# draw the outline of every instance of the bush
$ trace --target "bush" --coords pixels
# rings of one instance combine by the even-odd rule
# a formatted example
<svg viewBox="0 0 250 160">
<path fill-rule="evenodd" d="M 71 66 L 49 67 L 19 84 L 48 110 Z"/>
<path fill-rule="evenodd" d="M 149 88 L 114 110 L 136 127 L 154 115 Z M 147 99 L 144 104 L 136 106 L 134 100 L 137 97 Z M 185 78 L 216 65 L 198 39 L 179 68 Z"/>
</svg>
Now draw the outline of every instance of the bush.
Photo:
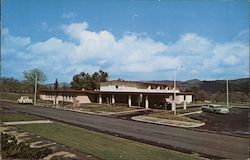
<svg viewBox="0 0 250 160">
<path fill-rule="evenodd" d="M 40 159 L 45 157 L 52 153 L 52 150 L 45 147 L 37 148 L 32 148 L 27 144 L 26 144 L 23 142 L 18 143 L 16 138 L 15 137 L 1 132 L 1 134 L 2 158 L 5 159 L 11 158 L 18 159 Z"/>
</svg>

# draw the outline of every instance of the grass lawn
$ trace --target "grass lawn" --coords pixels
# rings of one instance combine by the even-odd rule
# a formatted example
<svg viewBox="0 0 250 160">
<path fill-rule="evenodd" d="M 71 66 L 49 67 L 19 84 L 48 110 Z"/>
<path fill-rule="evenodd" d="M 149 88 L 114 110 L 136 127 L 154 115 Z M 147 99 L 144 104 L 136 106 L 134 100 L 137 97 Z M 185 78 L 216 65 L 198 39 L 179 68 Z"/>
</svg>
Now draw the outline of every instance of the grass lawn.
<svg viewBox="0 0 250 160">
<path fill-rule="evenodd" d="M 16 100 L 22 96 L 29 96 L 29 98 L 32 98 L 32 95 L 18 93 L 14 93 L 0 92 L 0 99 L 1 99 Z"/>
<path fill-rule="evenodd" d="M 8 113 L 0 112 L 0 120 L 1 122 L 8 121 L 18 121 L 33 120 L 40 120 L 45 119 L 40 117 L 35 116 L 22 114 L 12 113 Z"/>
<path fill-rule="evenodd" d="M 195 120 L 185 116 L 178 116 L 178 114 L 176 115 L 173 114 L 173 112 L 169 112 L 163 111 L 162 112 L 152 113 L 153 114 L 148 114 L 148 116 L 158 118 L 173 120 L 180 121 L 192 122 L 196 122 L 199 123 L 199 121 Z"/>
<path fill-rule="evenodd" d="M 133 110 L 138 109 L 140 108 L 134 108 L 122 106 L 110 105 L 100 104 L 102 105 L 98 104 L 81 104 L 79 108 L 82 110 L 86 111 L 95 112 L 118 112 L 129 111 Z"/>
<path fill-rule="evenodd" d="M 36 134 L 46 138 L 68 146 L 74 148 L 83 152 L 91 154 L 102 159 L 113 160 L 121 159 L 122 160 L 165 160 L 169 159 L 173 160 L 177 160 L 181 159 L 184 160 L 201 159 L 197 157 L 183 153 L 166 149 L 133 141 L 121 138 L 100 133 L 83 129 L 65 124 L 59 123 L 54 123 L 52 124 L 44 124 L 18 125 L 17 127 Z"/>
<path fill-rule="evenodd" d="M 101 159 L 114 160 L 118 159 L 125 160 L 168 160 L 166 159 L 177 160 L 181 159 L 184 160 L 192 160 L 201 159 L 200 157 L 196 157 L 191 155 L 175 151 L 166 149 L 129 140 L 113 136 L 91 131 L 61 123 L 54 123 L 52 124 L 37 124 L 21 125 L 17 125 L 17 127 L 30 132 L 34 133 L 43 137 L 71 147 L 83 152 L 91 154 Z M 0 115 L 2 121 L 6 121 L 27 120 L 42 119 L 39 117 L 22 114 L 18 114 L 2 112 Z"/>
<path fill-rule="evenodd" d="M 186 110 L 182 109 L 177 109 L 177 114 L 181 114 L 193 112 L 197 111 L 201 111 L 201 107 L 198 107 L 188 108 L 188 106 Z"/>
</svg>

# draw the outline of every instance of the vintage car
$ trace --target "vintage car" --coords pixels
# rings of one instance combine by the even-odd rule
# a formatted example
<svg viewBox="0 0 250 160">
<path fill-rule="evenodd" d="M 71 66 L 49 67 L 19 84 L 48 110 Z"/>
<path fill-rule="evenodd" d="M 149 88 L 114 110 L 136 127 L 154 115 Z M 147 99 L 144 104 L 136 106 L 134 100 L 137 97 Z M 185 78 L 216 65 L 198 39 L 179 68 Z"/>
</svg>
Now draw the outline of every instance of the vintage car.
<svg viewBox="0 0 250 160">
<path fill-rule="evenodd" d="M 201 106 L 201 110 L 205 112 L 209 112 L 221 114 L 226 114 L 230 112 L 230 110 L 229 109 L 224 107 L 220 105 L 203 105 L 205 106 Z"/>
<path fill-rule="evenodd" d="M 33 101 L 31 98 L 30 100 L 28 96 L 21 96 L 17 101 L 19 102 L 17 103 L 24 104 L 32 104 L 33 102 Z"/>
</svg>

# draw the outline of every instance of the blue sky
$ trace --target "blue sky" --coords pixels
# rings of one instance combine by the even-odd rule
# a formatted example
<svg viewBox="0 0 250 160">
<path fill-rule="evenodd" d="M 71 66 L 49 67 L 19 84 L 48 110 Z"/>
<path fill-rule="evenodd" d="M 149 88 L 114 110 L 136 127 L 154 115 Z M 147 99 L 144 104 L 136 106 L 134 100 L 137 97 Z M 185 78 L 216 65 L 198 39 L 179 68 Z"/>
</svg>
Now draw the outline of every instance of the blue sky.
<svg viewBox="0 0 250 160">
<path fill-rule="evenodd" d="M 18 79 L 23 79 L 22 72 L 33 68 L 40 68 L 45 72 L 48 78 L 47 83 L 54 82 L 57 77 L 60 82 L 70 82 L 74 74 L 82 71 L 92 73 L 102 68 L 110 74 L 110 79 L 122 78 L 128 80 L 172 80 L 174 71 L 179 66 L 183 66 L 182 70 L 177 70 L 177 80 L 195 79 L 208 80 L 229 78 L 230 79 L 249 77 L 249 67 L 249 3 L 245 1 L 173 1 L 160 0 L 150 1 L 133 1 L 125 0 L 121 1 L 73 0 L 4 0 L 2 4 L 2 68 L 1 72 L 2 76 L 14 77 Z"/>
</svg>

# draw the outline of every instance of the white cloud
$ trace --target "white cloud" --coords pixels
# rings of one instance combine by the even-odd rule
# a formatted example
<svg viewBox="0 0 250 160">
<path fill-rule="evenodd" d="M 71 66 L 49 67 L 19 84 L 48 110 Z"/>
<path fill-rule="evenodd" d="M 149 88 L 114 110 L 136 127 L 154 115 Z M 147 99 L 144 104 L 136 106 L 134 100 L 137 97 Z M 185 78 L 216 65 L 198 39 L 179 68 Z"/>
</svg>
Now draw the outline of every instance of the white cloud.
<svg viewBox="0 0 250 160">
<path fill-rule="evenodd" d="M 12 36 L 9 34 L 9 30 L 5 28 L 4 28 L 2 32 L 3 36 L 2 34 L 3 39 L 1 40 L 3 40 L 3 44 L 4 46 L 8 46 L 10 48 L 19 48 L 24 47 L 30 44 L 31 42 L 31 41 L 30 37 L 24 37 L 16 36 Z"/>
<path fill-rule="evenodd" d="M 151 80 L 155 78 L 149 75 L 155 75 L 159 78 L 162 73 L 163 80 L 166 74 L 172 75 L 173 70 L 178 66 L 183 65 L 185 69 L 182 74 L 177 75 L 187 78 L 195 78 L 208 79 L 215 78 L 228 72 L 236 73 L 241 76 L 246 75 L 246 71 L 248 67 L 248 55 L 249 47 L 247 43 L 235 41 L 224 43 L 218 43 L 193 33 L 187 33 L 181 36 L 179 40 L 166 44 L 152 39 L 146 34 L 142 34 L 127 32 L 118 40 L 111 32 L 106 30 L 98 31 L 90 31 L 88 22 L 81 22 L 62 26 L 63 31 L 69 40 L 63 40 L 57 37 L 52 37 L 44 41 L 33 43 L 29 37 L 12 36 L 7 29 L 3 30 L 3 35 L 4 45 L 2 51 L 9 53 L 8 50 L 12 50 L 13 58 L 19 65 L 26 69 L 37 67 L 42 68 L 51 79 L 51 81 L 54 81 L 55 76 L 66 81 L 70 81 L 73 75 L 82 71 L 91 73 L 102 68 L 107 71 L 112 75 L 129 75 L 130 79 L 142 78 L 144 74 L 145 77 Z M 7 42 L 12 45 L 6 45 Z M 8 55 L 4 57 L 7 59 Z M 9 61 L 3 60 L 7 63 Z M 20 45 L 22 48 L 20 51 Z"/>
<path fill-rule="evenodd" d="M 155 33 L 157 34 L 155 35 L 160 36 L 165 36 L 167 34 L 165 32 L 159 31 Z"/>
<path fill-rule="evenodd" d="M 47 56 L 60 55 L 66 56 L 70 54 L 71 52 L 74 53 L 75 48 L 75 44 L 74 44 L 70 42 L 66 42 L 62 40 L 55 37 L 53 37 L 44 42 L 40 42 L 34 43 L 28 47 L 27 48 L 28 51 L 33 54 L 46 54 Z"/>
<path fill-rule="evenodd" d="M 207 53 L 209 49 L 210 49 L 212 44 L 209 40 L 194 33 L 187 33 L 183 35 L 182 35 L 178 41 L 172 45 L 171 46 L 169 49 L 170 52 L 184 54 L 203 54 Z"/>
<path fill-rule="evenodd" d="M 65 19 L 71 19 L 76 17 L 78 15 L 74 12 L 70 12 L 66 13 L 63 13 L 61 17 Z"/>
</svg>

